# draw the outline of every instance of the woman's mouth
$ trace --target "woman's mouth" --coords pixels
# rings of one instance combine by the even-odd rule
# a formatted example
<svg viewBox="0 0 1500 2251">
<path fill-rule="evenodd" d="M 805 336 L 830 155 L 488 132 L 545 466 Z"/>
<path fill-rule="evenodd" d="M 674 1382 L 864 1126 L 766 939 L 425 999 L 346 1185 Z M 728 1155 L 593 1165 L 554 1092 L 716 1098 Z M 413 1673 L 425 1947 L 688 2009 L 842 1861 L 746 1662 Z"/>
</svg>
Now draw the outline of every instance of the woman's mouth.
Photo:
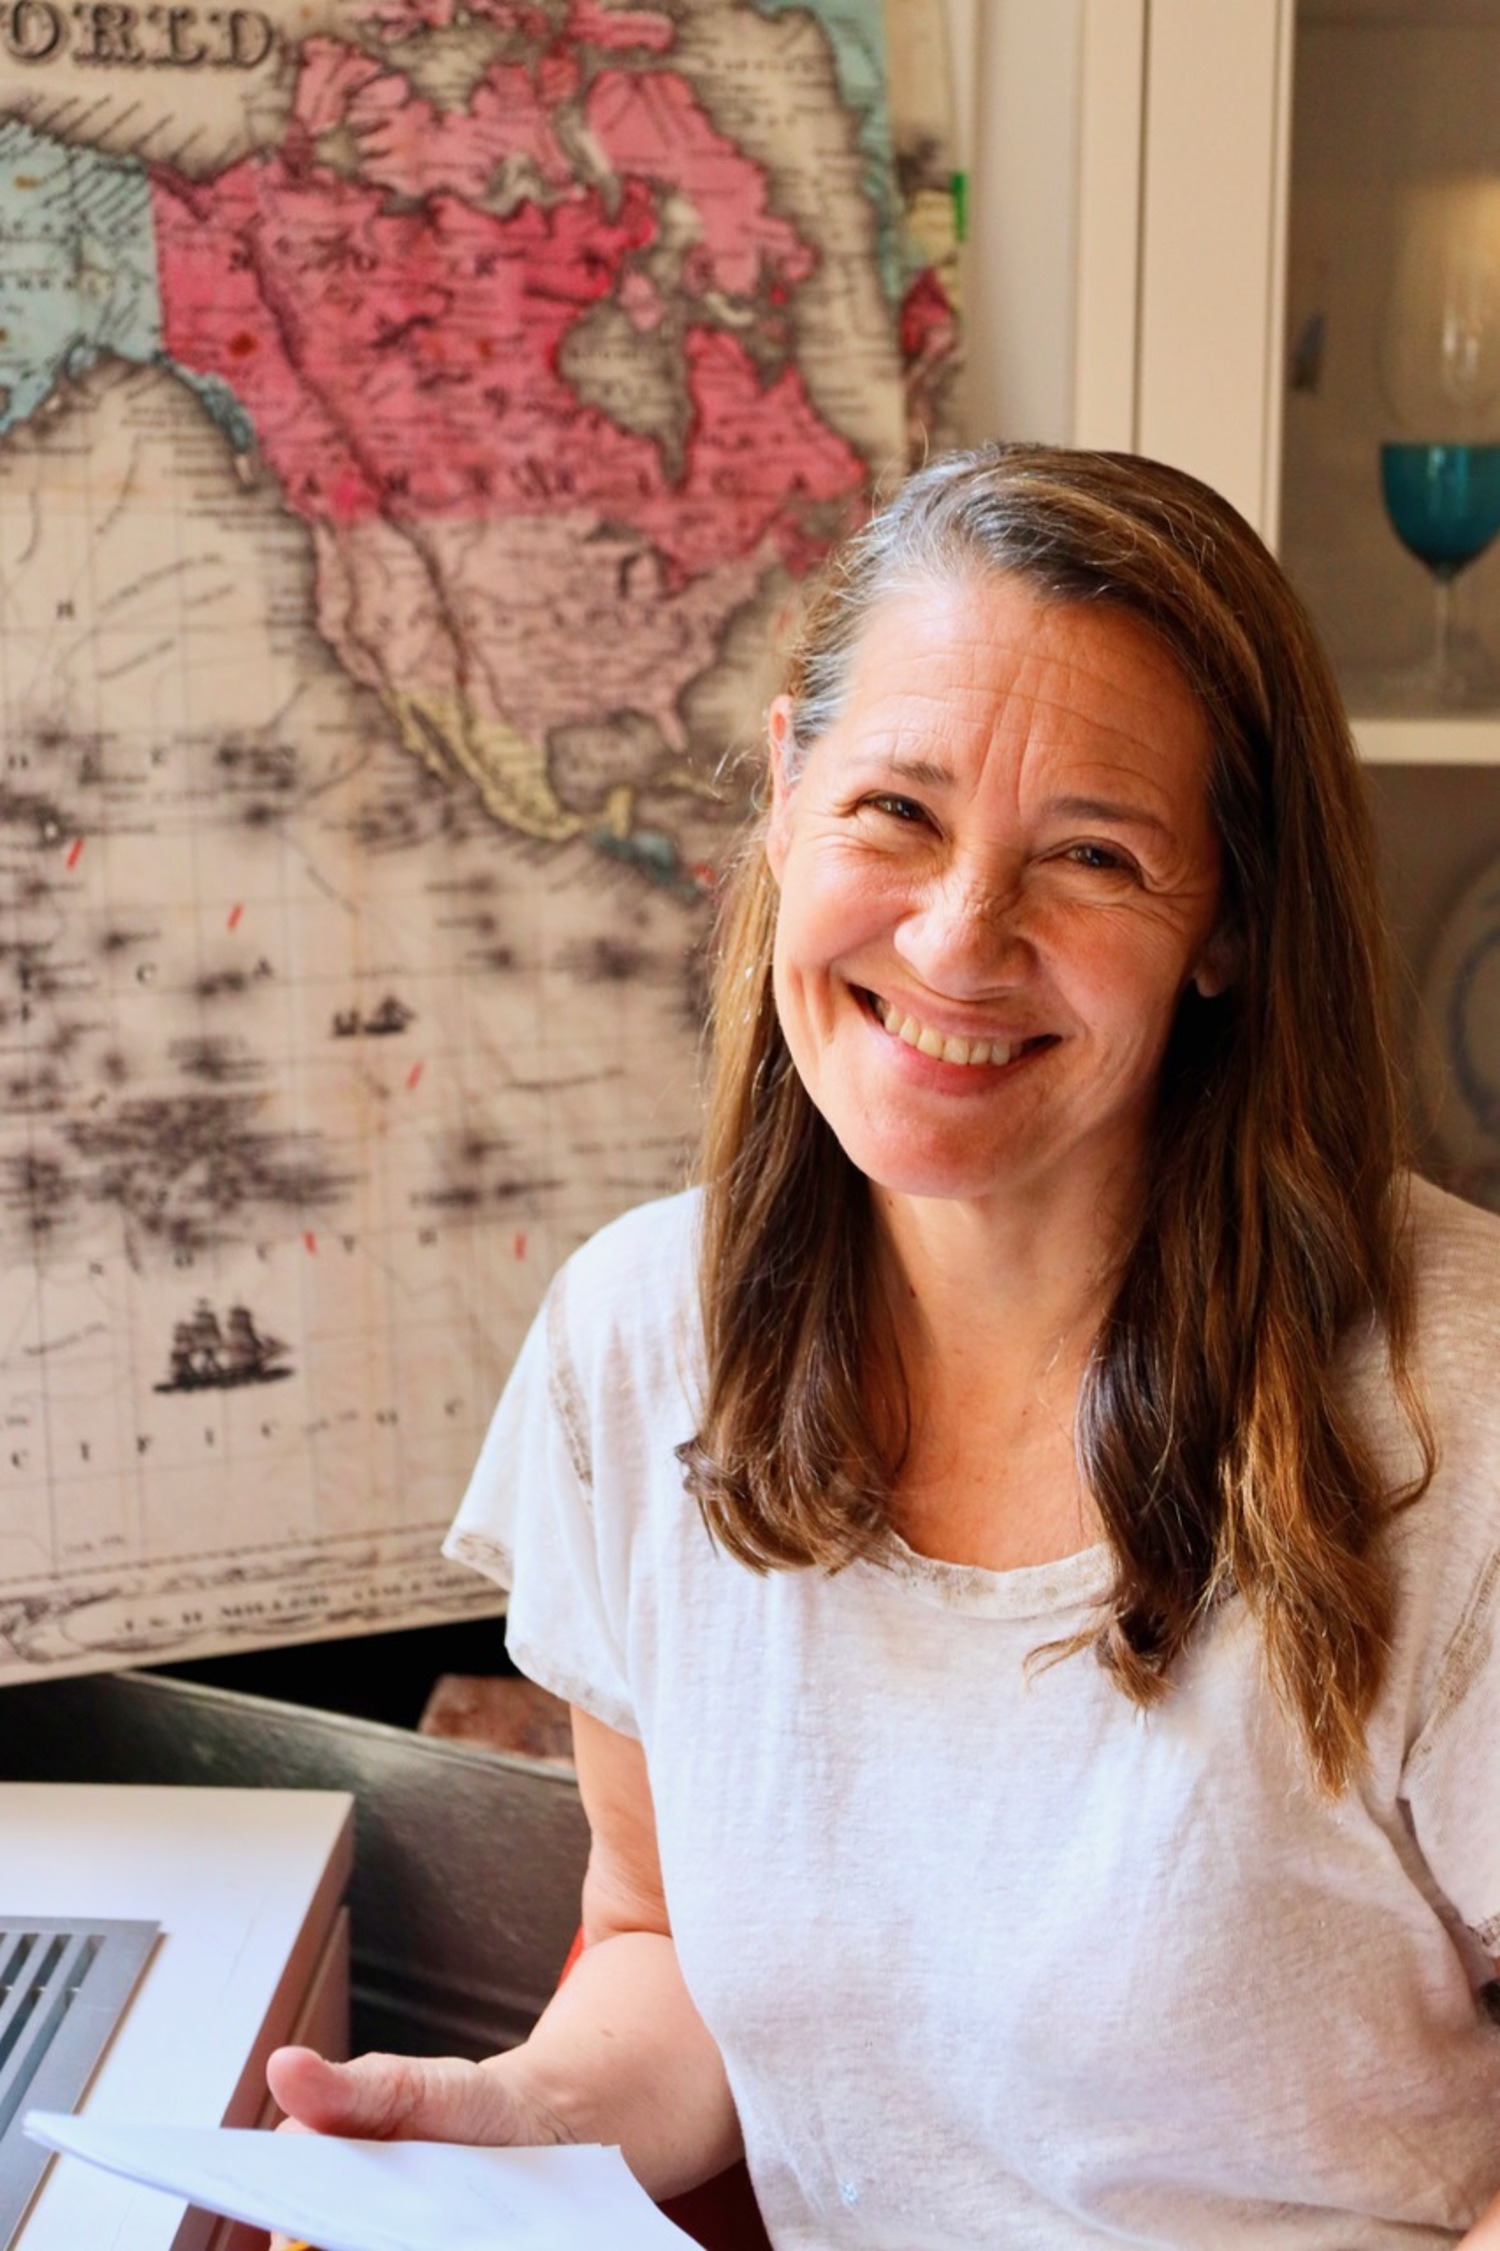
<svg viewBox="0 0 1500 2251">
<path fill-rule="evenodd" d="M 873 992 L 866 997 L 872 1012 L 888 1033 L 923 1054 L 937 1060 L 968 1067 L 1004 1066 L 1025 1052 L 1050 1043 L 1050 1035 L 1010 1041 L 998 1039 L 966 1039 L 947 1035 L 911 1016 Z"/>
</svg>

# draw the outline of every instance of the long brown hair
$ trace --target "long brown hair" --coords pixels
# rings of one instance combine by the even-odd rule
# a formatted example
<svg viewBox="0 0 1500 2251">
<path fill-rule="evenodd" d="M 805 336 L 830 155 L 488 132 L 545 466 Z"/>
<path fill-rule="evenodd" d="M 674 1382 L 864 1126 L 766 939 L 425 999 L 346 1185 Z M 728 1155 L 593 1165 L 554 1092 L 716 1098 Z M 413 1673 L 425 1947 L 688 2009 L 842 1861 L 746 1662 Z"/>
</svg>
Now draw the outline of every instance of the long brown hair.
<svg viewBox="0 0 1500 2251">
<path fill-rule="evenodd" d="M 1146 1209 L 1083 1380 L 1076 1435 L 1079 1462 L 1115 1555 L 1115 1579 L 1090 1642 L 1123 1691 L 1141 1706 L 1157 1700 L 1194 1629 L 1221 1597 L 1238 1590 L 1258 1618 L 1274 1689 L 1301 1728 L 1316 1777 L 1335 1792 L 1357 1768 L 1390 1634 L 1392 1594 L 1378 1533 L 1389 1508 L 1422 1490 L 1433 1468 L 1430 1439 L 1410 1371 L 1411 1289 L 1403 1247 L 1403 1130 L 1372 835 L 1357 759 L 1335 684 L 1304 610 L 1261 541 L 1224 501 L 1187 474 L 1128 456 L 1014 446 L 949 456 L 916 475 L 845 549 L 808 610 L 786 677 L 797 742 L 813 743 L 839 712 L 854 652 L 874 606 L 897 590 L 982 573 L 1009 574 L 1041 600 L 1104 605 L 1141 619 L 1174 660 L 1203 708 L 1211 735 L 1210 804 L 1223 852 L 1226 922 L 1237 970 L 1226 994 L 1184 997 L 1163 1068 Z M 728 881 L 714 995 L 700 1286 L 708 1368 L 700 1431 L 681 1451 L 689 1488 L 722 1546 L 753 1567 L 835 1567 L 883 1547 L 906 1407 L 871 1416 L 876 1313 L 869 1186 L 842 1152 L 793 1068 L 776 1015 L 770 978 L 777 895 L 756 828 Z M 1353 1335 L 1382 1337 L 1422 1467 L 1393 1491 L 1345 1400 L 1339 1357 Z"/>
</svg>

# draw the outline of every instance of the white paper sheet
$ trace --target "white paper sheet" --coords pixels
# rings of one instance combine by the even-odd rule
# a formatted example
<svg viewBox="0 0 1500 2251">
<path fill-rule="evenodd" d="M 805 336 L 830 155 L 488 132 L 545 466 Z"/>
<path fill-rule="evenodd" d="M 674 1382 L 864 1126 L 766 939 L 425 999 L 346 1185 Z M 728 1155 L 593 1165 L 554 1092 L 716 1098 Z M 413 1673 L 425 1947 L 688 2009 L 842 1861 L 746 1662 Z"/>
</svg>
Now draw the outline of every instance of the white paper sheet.
<svg viewBox="0 0 1500 2251">
<path fill-rule="evenodd" d="M 600 2251 L 678 2251 L 691 2240 L 663 2216 L 632 2176 L 618 2150 L 599 2146 L 499 2149 L 409 2141 L 376 2142 L 251 2130 L 168 2127 L 31 2111 L 24 2120 L 26 2133 L 44 2145 L 149 2186 L 171 2191 L 208 2210 L 304 2239 L 324 2251 Z"/>
</svg>

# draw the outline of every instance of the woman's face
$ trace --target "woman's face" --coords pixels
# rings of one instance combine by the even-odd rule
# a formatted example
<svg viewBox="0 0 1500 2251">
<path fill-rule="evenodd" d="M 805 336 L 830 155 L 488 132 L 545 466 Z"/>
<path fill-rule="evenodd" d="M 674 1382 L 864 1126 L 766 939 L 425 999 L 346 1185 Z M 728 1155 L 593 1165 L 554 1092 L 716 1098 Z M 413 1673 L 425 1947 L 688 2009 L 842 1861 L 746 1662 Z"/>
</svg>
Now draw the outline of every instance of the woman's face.
<svg viewBox="0 0 1500 2251">
<path fill-rule="evenodd" d="M 1039 601 L 1016 580 L 973 578 L 892 596 L 872 614 L 856 654 L 843 714 L 798 765 L 784 698 L 771 711 L 774 796 L 767 851 L 780 894 L 775 953 L 776 1000 L 789 1049 L 809 1093 L 852 1161 L 875 1182 L 909 1196 L 989 1200 L 1100 1186 L 1143 1157 L 1165 1047 L 1184 989 L 1221 990 L 1220 855 L 1207 804 L 1208 739 L 1205 719 L 1175 664 L 1144 627 L 1118 611 Z"/>
</svg>

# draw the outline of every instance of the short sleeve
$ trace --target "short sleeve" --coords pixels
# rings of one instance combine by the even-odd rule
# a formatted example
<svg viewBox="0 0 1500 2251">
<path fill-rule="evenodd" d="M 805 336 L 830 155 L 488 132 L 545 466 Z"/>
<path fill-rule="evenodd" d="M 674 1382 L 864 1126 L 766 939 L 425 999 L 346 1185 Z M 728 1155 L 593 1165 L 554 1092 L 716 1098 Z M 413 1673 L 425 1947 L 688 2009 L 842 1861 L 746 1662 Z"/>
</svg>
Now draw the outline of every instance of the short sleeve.
<svg viewBox="0 0 1500 2251">
<path fill-rule="evenodd" d="M 1439 1886 L 1487 1954 L 1500 1954 L 1500 1769 L 1495 1752 L 1500 1735 L 1500 1551 L 1491 1551 L 1442 1659 L 1429 1712 L 1405 1765 L 1404 1792 L 1418 1844 Z"/>
<path fill-rule="evenodd" d="M 445 1555 L 491 1576 L 508 1590 L 507 1648 L 514 1662 L 528 1677 L 623 1733 L 638 1737 L 618 1624 L 621 1591 L 607 1587 L 595 1514 L 595 1480 L 591 1420 L 567 1333 L 568 1269 L 555 1279 L 500 1399 L 476 1467 L 444 1546 Z"/>
</svg>

